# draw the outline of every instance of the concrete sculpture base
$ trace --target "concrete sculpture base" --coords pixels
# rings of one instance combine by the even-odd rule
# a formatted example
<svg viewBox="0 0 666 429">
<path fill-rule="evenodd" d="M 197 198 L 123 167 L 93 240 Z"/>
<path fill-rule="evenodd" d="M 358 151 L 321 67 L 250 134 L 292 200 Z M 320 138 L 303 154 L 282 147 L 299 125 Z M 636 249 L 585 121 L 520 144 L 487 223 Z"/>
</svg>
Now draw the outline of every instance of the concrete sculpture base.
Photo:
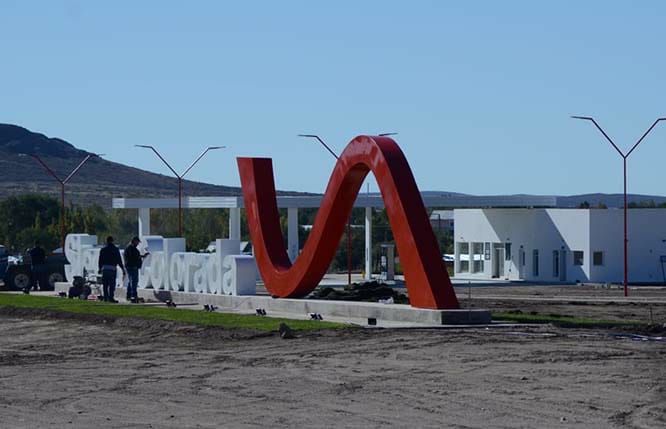
<svg viewBox="0 0 666 429">
<path fill-rule="evenodd" d="M 154 300 L 163 301 L 169 299 L 178 304 L 211 304 L 219 307 L 219 312 L 227 310 L 254 313 L 255 309 L 260 308 L 265 309 L 269 316 L 273 313 L 279 313 L 280 317 L 288 317 L 292 315 L 296 318 L 302 318 L 310 313 L 320 313 L 324 318 L 336 318 L 350 320 L 354 320 L 374 318 L 379 321 L 396 322 L 424 325 L 491 324 L 491 315 L 488 310 L 482 309 L 433 310 L 416 308 L 401 304 L 386 304 L 362 302 L 316 300 L 283 298 L 275 299 L 269 296 L 234 296 L 180 292 L 146 289 L 139 289 L 139 296 L 148 301 Z M 70 283 L 56 283 L 56 291 L 67 291 Z M 121 301 L 125 294 L 124 288 L 117 288 L 116 295 Z"/>
</svg>

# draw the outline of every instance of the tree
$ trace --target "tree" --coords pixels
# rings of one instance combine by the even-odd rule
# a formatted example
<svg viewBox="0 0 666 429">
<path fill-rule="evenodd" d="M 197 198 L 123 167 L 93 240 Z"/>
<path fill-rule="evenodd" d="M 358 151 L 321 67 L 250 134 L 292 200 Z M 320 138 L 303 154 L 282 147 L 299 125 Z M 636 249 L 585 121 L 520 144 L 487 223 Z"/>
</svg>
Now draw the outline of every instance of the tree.
<svg viewBox="0 0 666 429">
<path fill-rule="evenodd" d="M 639 203 L 634 202 L 630 202 L 627 206 L 629 208 L 666 208 L 666 203 L 657 204 L 652 198 L 651 200 L 647 201 L 646 200 L 638 202 Z"/>
<path fill-rule="evenodd" d="M 223 238 L 228 237 L 228 218 L 229 220 L 228 210 L 222 209 L 190 209 L 184 217 L 183 232 L 187 239 L 187 244 L 188 250 L 195 251 L 203 250 L 208 246 L 210 242 L 218 238 Z"/>
<path fill-rule="evenodd" d="M 33 244 L 33 238 L 39 230 L 46 234 L 45 238 L 53 232 L 53 228 L 49 228 L 50 225 L 57 224 L 59 215 L 59 206 L 57 200 L 45 196 L 28 194 L 15 197 L 10 197 L 0 202 L 0 238 L 0 242 L 13 251 L 20 251 Z M 34 230 L 30 234 L 21 232 L 30 229 Z M 45 239 L 44 246 L 51 240 Z M 58 236 L 56 232 L 56 243 Z"/>
<path fill-rule="evenodd" d="M 97 234 L 101 232 L 109 230 L 109 217 L 101 206 L 94 204 L 83 209 L 83 229 L 90 234 Z"/>
</svg>

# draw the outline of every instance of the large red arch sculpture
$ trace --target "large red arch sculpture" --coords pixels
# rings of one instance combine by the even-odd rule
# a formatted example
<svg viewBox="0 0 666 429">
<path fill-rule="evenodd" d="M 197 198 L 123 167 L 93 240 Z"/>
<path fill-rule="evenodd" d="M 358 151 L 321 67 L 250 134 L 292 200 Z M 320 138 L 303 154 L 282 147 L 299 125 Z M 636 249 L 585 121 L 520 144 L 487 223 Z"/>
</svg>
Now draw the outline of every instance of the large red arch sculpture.
<svg viewBox="0 0 666 429">
<path fill-rule="evenodd" d="M 407 160 L 395 141 L 387 137 L 358 136 L 351 141 L 341 155 L 333 171 L 309 236 L 300 254 L 292 265 L 285 248 L 279 222 L 271 158 L 237 158 L 250 233 L 259 270 L 269 293 L 279 297 L 301 297 L 312 291 L 324 276 L 336 251 L 355 200 L 366 175 L 372 171 L 379 185 L 395 240 L 412 306 L 433 309 L 457 309 L 459 305 L 435 238 L 422 200 Z"/>
</svg>

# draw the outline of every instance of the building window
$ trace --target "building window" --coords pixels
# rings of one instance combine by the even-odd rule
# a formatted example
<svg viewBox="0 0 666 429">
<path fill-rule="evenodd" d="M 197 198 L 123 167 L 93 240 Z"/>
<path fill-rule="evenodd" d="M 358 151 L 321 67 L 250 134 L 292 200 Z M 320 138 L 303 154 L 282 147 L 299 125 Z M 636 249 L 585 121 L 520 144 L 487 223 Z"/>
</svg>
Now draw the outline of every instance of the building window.
<svg viewBox="0 0 666 429">
<path fill-rule="evenodd" d="M 573 251 L 573 264 L 576 266 L 582 266 L 584 263 L 584 252 L 582 251 Z"/>
<path fill-rule="evenodd" d="M 604 256 L 602 251 L 597 251 L 593 252 L 593 265 L 596 266 L 603 266 L 604 264 L 604 260 L 603 256 Z"/>
<path fill-rule="evenodd" d="M 534 249 L 533 252 L 533 276 L 538 277 L 539 275 L 539 253 L 538 249 Z"/>
<path fill-rule="evenodd" d="M 484 243 L 472 243 L 472 261 L 473 259 L 472 272 L 475 273 L 480 273 L 484 272 Z"/>
<path fill-rule="evenodd" d="M 512 258 L 511 251 L 511 243 L 505 243 L 505 260 L 507 261 L 511 261 L 511 256 Z"/>
<path fill-rule="evenodd" d="M 553 254 L 553 277 L 559 278 L 560 274 L 559 270 L 560 266 L 560 262 L 559 251 L 554 249 Z"/>
<path fill-rule="evenodd" d="M 458 273 L 465 273 L 469 272 L 469 243 L 465 242 L 460 242 L 462 243 L 458 243 L 459 266 Z"/>
</svg>

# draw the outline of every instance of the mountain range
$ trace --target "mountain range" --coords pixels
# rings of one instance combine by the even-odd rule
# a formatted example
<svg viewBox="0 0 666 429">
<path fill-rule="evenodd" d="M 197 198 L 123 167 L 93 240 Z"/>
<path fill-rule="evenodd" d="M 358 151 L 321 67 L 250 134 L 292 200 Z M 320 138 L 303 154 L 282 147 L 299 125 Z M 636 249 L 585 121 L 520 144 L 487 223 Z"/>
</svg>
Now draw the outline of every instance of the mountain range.
<svg viewBox="0 0 666 429">
<path fill-rule="evenodd" d="M 576 208 L 586 203 L 593 208 L 604 205 L 610 208 L 621 208 L 624 204 L 624 198 L 623 194 L 588 193 L 584 194 L 570 195 L 568 196 L 554 195 L 557 199 L 557 208 Z M 666 203 L 666 196 L 662 196 L 641 194 L 627 194 L 627 200 L 629 204 L 634 203 L 648 203 L 653 202 L 657 205 Z M 428 191 L 423 191 L 421 195 L 440 196 L 472 196 L 467 194 L 452 192 Z M 498 196 L 516 196 L 529 197 L 538 195 L 522 194 L 508 194 Z"/>
<path fill-rule="evenodd" d="M 59 198 L 60 187 L 55 181 L 30 155 L 38 155 L 60 178 L 64 178 L 84 158 L 91 153 L 77 148 L 68 142 L 58 138 L 51 138 L 16 125 L 0 124 L 0 198 L 27 193 L 43 193 Z M 112 197 L 174 198 L 177 194 L 177 179 L 100 158 L 94 157 L 77 173 L 67 185 L 67 201 L 77 204 L 87 205 L 95 203 L 109 209 Z M 593 207 L 603 203 L 609 207 L 623 207 L 623 194 L 612 194 L 592 193 L 567 196 L 558 196 L 558 205 L 562 207 L 576 207 L 585 202 Z M 190 196 L 242 196 L 240 188 L 184 180 L 183 185 L 184 194 Z M 628 201 L 637 203 L 653 201 L 657 204 L 666 203 L 666 197 L 650 195 L 628 194 Z M 440 191 L 426 191 L 422 194 L 461 196 L 469 194 Z M 305 193 L 297 192 L 277 191 L 281 195 L 308 195 Z"/>
<path fill-rule="evenodd" d="M 48 172 L 29 155 L 38 155 L 62 180 L 90 153 L 77 148 L 66 141 L 58 138 L 51 138 L 19 126 L 8 124 L 0 124 L 0 188 L 0 198 L 27 193 L 44 193 L 59 198 L 60 186 Z M 155 173 L 96 157 L 92 157 L 67 184 L 66 197 L 68 202 L 85 205 L 95 203 L 109 209 L 112 197 L 139 197 L 148 198 L 169 197 L 173 198 L 177 196 L 177 178 Z M 240 188 L 183 180 L 183 194 L 190 196 L 242 196 Z M 283 195 L 298 194 L 287 192 L 278 192 Z"/>
</svg>

